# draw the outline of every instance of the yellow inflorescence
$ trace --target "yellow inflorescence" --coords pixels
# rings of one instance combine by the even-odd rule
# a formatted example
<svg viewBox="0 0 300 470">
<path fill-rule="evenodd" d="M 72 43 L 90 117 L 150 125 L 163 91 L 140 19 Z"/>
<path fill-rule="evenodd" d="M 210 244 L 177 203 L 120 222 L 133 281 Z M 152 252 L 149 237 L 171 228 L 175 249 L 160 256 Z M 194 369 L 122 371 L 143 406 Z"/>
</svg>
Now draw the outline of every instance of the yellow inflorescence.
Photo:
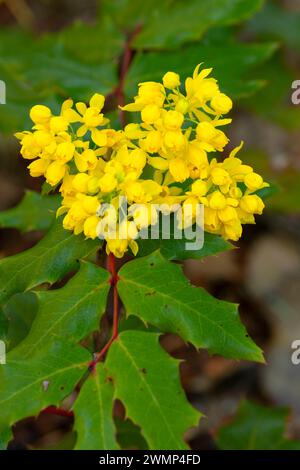
<svg viewBox="0 0 300 470">
<path fill-rule="evenodd" d="M 63 227 L 91 238 L 101 235 L 107 241 L 107 251 L 121 258 L 129 247 L 135 255 L 138 249 L 136 241 L 139 230 L 156 222 L 157 214 L 152 209 L 152 204 L 189 204 L 193 207 L 200 203 L 204 205 L 204 229 L 208 232 L 222 235 L 225 239 L 238 240 L 242 233 L 242 224 L 255 223 L 253 215 L 262 213 L 264 205 L 256 191 L 269 185 L 236 155 L 243 145 L 238 146 L 224 159 L 217 159 L 214 155 L 223 151 L 229 140 L 221 128 L 229 124 L 232 120 L 224 117 L 232 108 L 232 100 L 220 91 L 216 80 L 210 77 L 211 69 L 201 69 L 198 64 L 192 76 L 186 79 L 183 93 L 179 75 L 173 72 L 166 72 L 161 83 L 155 82 L 141 83 L 133 103 L 124 106 L 121 110 L 140 113 L 140 122 L 128 124 L 123 131 L 109 128 L 109 120 L 103 116 L 104 96 L 95 93 L 88 105 L 80 102 L 74 105 L 71 99 L 64 102 L 59 116 L 54 116 L 48 107 L 38 104 L 31 109 L 30 116 L 34 124 L 31 132 L 24 131 L 16 134 L 21 143 L 21 155 L 32 162 L 27 166 L 33 177 L 44 176 L 51 187 L 58 185 L 64 200 L 57 215 L 64 214 Z M 104 217 L 114 222 L 115 212 L 109 214 L 107 208 L 101 212 L 101 207 L 108 203 L 116 207 L 120 196 L 126 197 L 129 205 L 129 216 L 121 222 L 117 237 L 107 236 L 107 223 L 103 223 Z M 134 210 L 135 203 L 142 203 L 144 209 Z M 189 223 L 195 223 L 193 217 Z"/>
</svg>

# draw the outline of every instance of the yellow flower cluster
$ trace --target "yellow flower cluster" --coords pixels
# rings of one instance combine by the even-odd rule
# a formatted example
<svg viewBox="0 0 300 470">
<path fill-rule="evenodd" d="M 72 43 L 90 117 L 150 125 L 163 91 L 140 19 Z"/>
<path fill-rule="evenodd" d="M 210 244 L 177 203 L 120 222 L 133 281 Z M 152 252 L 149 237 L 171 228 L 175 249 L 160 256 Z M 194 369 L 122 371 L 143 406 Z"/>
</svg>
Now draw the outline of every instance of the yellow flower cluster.
<svg viewBox="0 0 300 470">
<path fill-rule="evenodd" d="M 64 200 L 57 215 L 64 214 L 63 227 L 77 234 L 82 232 L 89 238 L 101 237 L 105 239 L 107 252 L 121 258 L 129 247 L 135 255 L 139 247 L 136 241 L 139 231 L 157 222 L 157 213 L 152 204 L 179 204 L 192 207 L 192 216 L 186 224 L 194 224 L 197 204 L 204 204 L 204 229 L 209 232 L 222 235 L 226 239 L 236 240 L 242 235 L 242 224 L 254 223 L 254 215 L 263 213 L 264 204 L 256 192 L 268 184 L 249 166 L 244 164 L 236 155 L 242 144 L 231 152 L 226 159 L 217 159 L 214 155 L 223 151 L 229 140 L 220 128 L 230 123 L 231 119 L 223 117 L 232 109 L 232 100 L 220 91 L 217 81 L 210 77 L 211 69 L 201 69 L 198 64 L 192 76 L 187 78 L 183 87 L 179 75 L 173 72 L 167 72 L 161 82 L 144 82 L 139 85 L 138 93 L 133 102 L 123 107 L 122 112 L 138 112 L 140 117 L 137 123 L 130 123 L 122 131 L 109 128 L 109 121 L 102 113 L 105 99 L 101 94 L 95 94 L 87 105 L 81 102 L 74 104 L 71 99 L 64 102 L 59 115 L 55 116 L 48 107 L 41 105 L 34 106 L 29 114 L 34 124 L 32 131 L 15 134 L 21 143 L 21 154 L 25 159 L 32 160 L 28 167 L 32 177 L 44 176 L 50 186 L 58 186 Z M 120 197 L 125 197 L 129 206 L 128 215 L 117 223 L 118 229 L 112 237 L 112 226 L 116 227 L 116 214 Z M 182 229 L 182 219 L 178 219 L 178 224 Z M 111 212 L 109 204 L 117 209 Z M 136 206 L 143 203 L 143 208 Z"/>
</svg>

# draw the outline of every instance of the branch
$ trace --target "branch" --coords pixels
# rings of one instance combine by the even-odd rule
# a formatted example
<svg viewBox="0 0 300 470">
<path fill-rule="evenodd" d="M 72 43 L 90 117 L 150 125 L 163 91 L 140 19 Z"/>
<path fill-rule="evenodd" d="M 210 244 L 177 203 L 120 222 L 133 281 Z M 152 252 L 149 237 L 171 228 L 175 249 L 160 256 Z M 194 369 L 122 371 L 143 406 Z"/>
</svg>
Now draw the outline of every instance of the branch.
<svg viewBox="0 0 300 470">
<path fill-rule="evenodd" d="M 125 98 L 124 89 L 126 76 L 128 72 L 133 56 L 134 52 L 131 46 L 132 41 L 136 35 L 140 32 L 142 26 L 138 25 L 132 33 L 128 37 L 125 43 L 124 52 L 121 61 L 119 83 L 115 91 L 115 95 L 117 100 L 118 106 L 125 106 Z M 122 128 L 124 128 L 126 124 L 125 112 L 119 108 L 119 116 Z"/>
<path fill-rule="evenodd" d="M 112 336 L 100 352 L 96 354 L 95 358 L 89 364 L 89 370 L 92 371 L 94 370 L 97 363 L 101 361 L 104 357 L 109 348 L 113 342 L 118 336 L 118 330 L 119 308 L 118 293 L 117 289 L 117 285 L 119 278 L 116 270 L 115 259 L 114 255 L 111 252 L 108 257 L 108 268 L 111 274 L 110 283 L 113 289 L 113 329 Z"/>
</svg>

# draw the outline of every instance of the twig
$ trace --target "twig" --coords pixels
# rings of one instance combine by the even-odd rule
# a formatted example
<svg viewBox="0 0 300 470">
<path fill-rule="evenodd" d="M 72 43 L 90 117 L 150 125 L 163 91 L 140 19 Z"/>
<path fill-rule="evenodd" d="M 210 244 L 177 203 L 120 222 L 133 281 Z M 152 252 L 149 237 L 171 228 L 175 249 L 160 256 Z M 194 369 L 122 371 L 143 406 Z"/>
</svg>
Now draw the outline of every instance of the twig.
<svg viewBox="0 0 300 470">
<path fill-rule="evenodd" d="M 111 274 L 110 283 L 113 289 L 113 331 L 111 337 L 100 352 L 96 354 L 95 358 L 89 364 L 89 370 L 92 371 L 95 369 L 96 364 L 102 360 L 107 352 L 111 345 L 118 336 L 119 305 L 117 285 L 119 278 L 116 270 L 115 259 L 114 255 L 111 252 L 108 257 L 108 268 Z"/>
<path fill-rule="evenodd" d="M 122 107 L 125 105 L 125 98 L 124 89 L 126 76 L 133 57 L 133 50 L 131 46 L 132 41 L 136 35 L 140 32 L 142 26 L 138 25 L 132 33 L 128 37 L 125 43 L 124 52 L 121 61 L 119 83 L 115 91 L 115 97 L 116 95 L 118 105 Z M 122 128 L 124 128 L 126 124 L 125 112 L 121 109 L 119 109 L 119 116 Z"/>
<path fill-rule="evenodd" d="M 25 0 L 2 0 L 0 3 L 5 3 L 7 7 L 11 13 L 15 18 L 20 25 L 25 29 L 31 31 L 36 29 L 35 18 L 30 8 Z"/>
</svg>

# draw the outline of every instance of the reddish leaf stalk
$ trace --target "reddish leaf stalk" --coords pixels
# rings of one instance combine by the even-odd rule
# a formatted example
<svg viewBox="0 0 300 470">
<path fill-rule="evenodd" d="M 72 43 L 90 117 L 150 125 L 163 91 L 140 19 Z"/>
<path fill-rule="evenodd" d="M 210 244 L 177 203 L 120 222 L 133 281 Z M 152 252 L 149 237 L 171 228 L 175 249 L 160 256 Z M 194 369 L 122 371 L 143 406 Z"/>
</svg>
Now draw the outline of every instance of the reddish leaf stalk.
<svg viewBox="0 0 300 470">
<path fill-rule="evenodd" d="M 119 278 L 116 269 L 114 254 L 110 253 L 107 260 L 107 267 L 111 274 L 110 283 L 113 289 L 113 325 L 112 336 L 102 349 L 89 364 L 89 371 L 94 371 L 96 364 L 102 360 L 112 344 L 118 336 L 119 305 L 117 285 Z M 133 39 L 140 31 L 141 28 L 139 24 L 132 33 L 128 37 L 126 41 L 120 67 L 119 83 L 115 91 L 115 95 L 119 106 L 125 106 L 125 98 L 124 89 L 126 76 L 133 57 L 133 51 L 131 47 L 131 43 Z M 119 115 L 121 126 L 123 129 L 126 124 L 125 112 L 119 108 Z"/>
<path fill-rule="evenodd" d="M 119 84 L 115 90 L 115 94 L 119 106 L 125 106 L 125 98 L 124 89 L 126 76 L 133 57 L 133 51 L 131 47 L 131 43 L 133 39 L 140 31 L 141 28 L 139 24 L 134 31 L 129 35 L 125 43 L 123 56 L 121 62 L 120 71 Z M 126 124 L 125 112 L 119 108 L 119 116 L 122 128 L 124 128 Z"/>
<path fill-rule="evenodd" d="M 72 411 L 71 411 L 53 406 L 49 406 L 43 410 L 42 411 L 41 413 L 44 414 L 48 414 L 66 417 L 72 417 L 72 419 L 74 415 Z"/>
<path fill-rule="evenodd" d="M 113 329 L 111 337 L 100 352 L 96 354 L 95 358 L 90 362 L 89 366 L 89 370 L 93 371 L 97 363 L 101 361 L 104 357 L 109 348 L 113 342 L 118 336 L 118 331 L 119 309 L 119 305 L 117 285 L 119 278 L 116 270 L 115 259 L 114 255 L 111 252 L 108 257 L 108 268 L 111 274 L 110 283 L 113 289 Z"/>
</svg>

